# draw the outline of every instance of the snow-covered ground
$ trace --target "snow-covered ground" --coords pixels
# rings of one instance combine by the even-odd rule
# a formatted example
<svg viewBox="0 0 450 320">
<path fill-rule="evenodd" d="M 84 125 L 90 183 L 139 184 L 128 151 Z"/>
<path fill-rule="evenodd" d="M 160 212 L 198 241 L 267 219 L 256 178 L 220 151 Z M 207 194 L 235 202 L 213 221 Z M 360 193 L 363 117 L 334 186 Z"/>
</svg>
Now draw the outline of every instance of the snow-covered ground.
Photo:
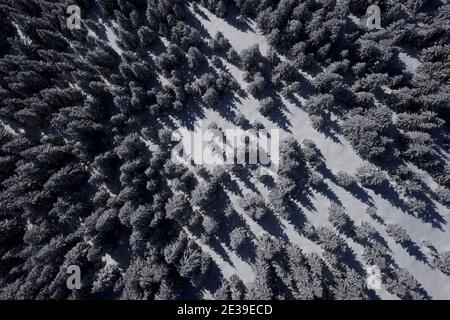
<svg viewBox="0 0 450 320">
<path fill-rule="evenodd" d="M 418 260 L 390 238 L 386 232 L 386 224 L 400 224 L 408 233 L 418 247 L 426 239 L 441 252 L 450 250 L 450 224 L 443 224 L 441 230 L 404 212 L 370 189 L 365 189 L 378 211 L 378 215 L 385 221 L 383 225 L 366 214 L 367 205 L 342 188 L 328 179 L 324 181 L 346 209 L 347 213 L 357 226 L 366 220 L 386 239 L 396 264 L 400 267 L 407 269 L 421 284 L 431 297 L 437 299 L 450 299 L 450 279 L 438 270 L 425 263 Z M 333 173 L 344 171 L 352 175 L 364 162 L 355 152 L 348 141 L 343 137 L 338 135 L 332 139 L 314 129 L 307 114 L 301 107 L 279 96 L 286 108 L 283 112 L 289 126 L 282 132 L 286 135 L 292 135 L 300 143 L 305 139 L 311 139 L 321 152 L 327 167 Z M 247 20 L 247 28 L 241 29 L 216 16 L 203 7 L 199 7 L 201 14 L 190 11 L 212 37 L 219 31 L 227 38 L 234 49 L 239 52 L 257 44 L 263 55 L 268 52 L 269 46 L 266 39 L 257 29 L 255 23 Z M 255 277 L 252 267 L 223 242 L 221 244 L 229 262 L 225 260 L 209 246 L 198 239 L 186 229 L 186 233 L 206 252 L 210 255 L 226 278 L 236 273 L 246 283 L 250 283 Z M 322 194 L 314 192 L 312 201 L 315 211 L 305 207 L 301 208 L 310 223 L 316 227 L 323 226 L 332 227 L 328 219 L 328 208 L 331 201 Z M 243 97 L 239 97 L 236 102 L 235 109 L 243 114 L 252 123 L 257 120 L 268 129 L 280 129 L 278 125 L 264 117 L 257 110 L 259 103 L 250 93 Z M 299 246 L 305 253 L 314 252 L 321 255 L 322 249 L 315 243 L 300 235 L 293 225 L 283 219 L 279 218 L 285 234 L 290 241 Z M 268 232 L 240 209 L 239 197 L 230 192 L 228 195 L 235 209 L 247 224 L 254 236 L 258 237 Z M 213 122 L 222 128 L 234 128 L 234 124 L 223 118 L 216 110 L 206 109 L 202 121 L 204 128 Z M 400 52 L 399 57 L 410 73 L 415 73 L 421 62 L 406 53 Z M 242 71 L 222 58 L 222 62 L 242 88 L 246 87 Z M 118 54 L 122 53 L 116 42 L 117 37 L 112 27 L 105 26 L 107 39 Z M 347 237 L 348 245 L 360 259 L 363 247 Z M 269 190 L 255 179 L 251 179 L 263 197 L 268 198 Z M 436 210 L 447 220 L 450 216 L 449 210 L 435 201 Z M 397 298 L 383 289 L 376 293 L 385 300 Z M 434 186 L 432 179 L 415 167 L 415 171 L 420 173 L 425 183 Z M 237 179 L 233 179 L 244 192 L 249 192 L 244 184 Z M 297 96 L 299 102 L 304 104 L 306 97 Z M 313 78 L 301 70 L 299 70 L 308 80 Z M 361 22 L 357 17 L 351 17 L 357 23 Z M 205 292 L 203 296 L 207 297 L 211 293 Z M 160 79 L 165 84 L 167 79 Z M 175 123 L 180 124 L 177 120 L 173 119 Z"/>
<path fill-rule="evenodd" d="M 367 204 L 357 199 L 347 191 L 328 180 L 324 181 L 338 198 L 356 225 L 366 221 L 373 225 L 386 240 L 398 266 L 406 269 L 417 279 L 433 299 L 450 299 L 450 279 L 439 271 L 418 260 L 395 242 L 386 234 L 386 226 L 374 220 L 366 214 Z M 283 113 L 289 124 L 288 130 L 300 143 L 305 139 L 313 140 L 324 156 L 324 160 L 328 169 L 335 173 L 341 170 L 351 174 L 364 162 L 354 151 L 348 141 L 341 136 L 337 136 L 338 141 L 330 138 L 314 129 L 307 114 L 300 107 L 280 97 L 287 108 Z M 369 189 L 365 189 L 378 210 L 378 215 L 388 224 L 398 224 L 405 228 L 414 242 L 418 246 L 425 240 L 431 242 L 439 252 L 450 250 L 450 225 L 445 223 L 440 230 L 404 212 L 379 195 Z M 205 9 L 201 7 L 202 15 L 196 14 L 195 16 L 212 37 L 220 30 L 229 41 L 235 50 L 239 51 L 254 45 L 258 45 L 264 55 L 269 47 L 263 35 L 259 33 L 252 23 L 247 30 L 241 30 L 218 18 Z M 328 207 L 331 201 L 321 194 L 313 193 L 313 204 L 316 210 L 312 211 L 305 207 L 302 208 L 309 221 L 315 226 L 331 226 L 328 220 Z M 244 98 L 240 98 L 236 105 L 236 110 L 241 111 L 250 122 L 257 120 L 263 124 L 267 129 L 278 128 L 277 124 L 261 116 L 257 110 L 258 101 L 249 94 Z M 282 221 L 284 232 L 290 241 L 298 245 L 303 251 L 321 253 L 320 247 L 316 244 L 303 237 L 286 221 Z M 251 269 L 233 253 L 231 249 L 224 247 L 240 277 L 247 283 L 251 273 Z M 230 194 L 231 199 L 237 211 L 243 216 L 249 227 L 256 236 L 265 232 L 263 228 L 241 211 L 235 195 Z M 216 122 L 222 128 L 232 128 L 232 124 L 220 116 L 218 112 L 206 109 L 204 123 Z M 226 67 L 243 88 L 247 87 L 241 70 L 223 60 Z M 408 70 L 413 73 L 419 65 L 419 61 L 402 52 L 399 57 L 405 64 Z M 435 202 L 436 210 L 447 220 L 450 216 L 450 210 Z M 363 248 L 351 239 L 347 239 L 349 245 L 359 258 Z M 215 259 L 219 264 L 224 275 L 230 275 L 230 266 Z M 381 298 L 391 299 L 396 298 L 384 290 L 380 290 L 379 294 Z M 260 192 L 267 198 L 268 192 L 265 187 L 255 182 Z M 298 97 L 300 101 L 306 101 L 302 97 Z"/>
<path fill-rule="evenodd" d="M 420 66 L 420 62 L 418 59 L 411 56 L 406 53 L 402 52 L 399 53 L 399 58 L 405 65 L 407 69 L 407 71 L 413 74 L 416 73 L 417 68 Z"/>
<path fill-rule="evenodd" d="M 208 32 L 212 38 L 219 31 L 223 33 L 230 42 L 233 48 L 239 52 L 240 51 L 254 45 L 259 45 L 261 51 L 264 55 L 269 47 L 264 36 L 256 31 L 257 29 L 255 23 L 247 20 L 247 25 L 249 30 L 243 31 L 237 27 L 230 24 L 225 20 L 218 17 L 199 5 L 199 9 L 203 15 L 196 14 L 192 11 Z"/>
</svg>

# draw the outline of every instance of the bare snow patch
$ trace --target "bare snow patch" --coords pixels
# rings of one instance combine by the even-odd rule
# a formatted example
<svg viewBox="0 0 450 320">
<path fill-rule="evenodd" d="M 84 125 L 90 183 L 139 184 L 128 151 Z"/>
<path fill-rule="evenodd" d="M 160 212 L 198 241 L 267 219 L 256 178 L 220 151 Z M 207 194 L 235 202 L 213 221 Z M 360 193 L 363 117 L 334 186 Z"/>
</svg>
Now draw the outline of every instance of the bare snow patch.
<svg viewBox="0 0 450 320">
<path fill-rule="evenodd" d="M 399 55 L 399 59 L 405 64 L 407 71 L 413 74 L 416 74 L 417 70 L 417 69 L 421 64 L 421 63 L 418 59 L 411 56 L 406 53 L 402 52 L 400 52 Z"/>
<path fill-rule="evenodd" d="M 266 38 L 260 32 L 242 31 L 226 22 L 226 20 L 220 18 L 213 14 L 208 10 L 200 6 L 199 9 L 207 18 L 207 19 L 193 11 L 192 6 L 190 8 L 192 13 L 201 23 L 212 37 L 218 32 L 222 32 L 230 42 L 231 45 L 238 51 L 246 49 L 255 45 L 259 46 L 262 54 L 266 54 L 269 47 Z M 256 24 L 253 22 L 247 22 L 253 30 L 257 30 Z"/>
<path fill-rule="evenodd" d="M 113 29 L 113 28 L 117 26 L 118 25 L 114 22 L 112 22 L 112 27 L 107 24 L 105 24 L 106 33 L 108 41 L 111 47 L 120 55 L 122 55 L 123 51 L 119 46 L 118 47 L 117 40 L 118 38 Z"/>
<path fill-rule="evenodd" d="M 101 258 L 102 262 L 105 262 L 105 267 L 109 266 L 110 265 L 118 265 L 117 261 L 114 260 L 111 256 L 112 255 L 106 254 Z"/>
</svg>

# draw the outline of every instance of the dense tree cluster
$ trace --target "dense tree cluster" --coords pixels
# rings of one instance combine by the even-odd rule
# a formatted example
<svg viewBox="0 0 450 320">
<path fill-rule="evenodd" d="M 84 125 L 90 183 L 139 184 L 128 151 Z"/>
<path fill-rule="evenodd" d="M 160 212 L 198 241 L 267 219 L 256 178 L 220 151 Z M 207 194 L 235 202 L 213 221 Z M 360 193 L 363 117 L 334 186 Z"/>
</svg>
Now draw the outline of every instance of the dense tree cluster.
<svg viewBox="0 0 450 320">
<path fill-rule="evenodd" d="M 349 17 L 364 15 L 368 1 L 282 0 L 128 0 L 0 0 L 0 260 L 0 299 L 165 299 L 202 298 L 207 284 L 215 299 L 366 299 L 374 295 L 366 286 L 362 264 L 379 266 L 385 275 L 383 281 L 388 291 L 404 299 L 428 299 L 419 282 L 407 271 L 395 265 L 389 249 L 374 226 L 366 221 L 353 223 L 350 209 L 341 205 L 332 190 L 324 190 L 329 180 L 371 202 L 363 187 L 379 192 L 392 186 L 402 194 L 401 207 L 429 219 L 437 205 L 449 207 L 450 167 L 444 152 L 449 152 L 450 76 L 450 5 L 439 2 L 407 0 L 377 1 L 383 10 L 383 30 L 369 31 Z M 352 175 L 340 170 L 334 177 L 317 145 L 308 138 L 300 145 L 293 135 L 284 136 L 280 144 L 280 163 L 272 175 L 261 174 L 258 179 L 269 190 L 265 198 L 259 187 L 242 193 L 240 186 L 254 184 L 255 167 L 238 165 L 217 169 L 173 162 L 171 134 L 180 124 L 189 125 L 206 110 L 219 113 L 235 125 L 245 129 L 250 123 L 242 110 L 227 110 L 243 99 L 256 99 L 257 112 L 271 121 L 285 116 L 284 103 L 296 104 L 307 112 L 314 128 L 336 139 L 345 139 L 365 162 Z M 257 44 L 237 52 L 221 31 L 210 37 L 196 19 L 206 10 L 225 20 L 233 12 L 236 24 L 250 18 L 266 37 L 270 48 L 264 51 Z M 224 247 L 250 262 L 255 277 L 251 282 L 236 269 L 236 274 L 211 280 L 221 266 L 211 251 Z M 327 226 L 315 226 L 304 219 L 303 208 L 314 211 L 312 192 L 330 197 Z M 310 253 L 279 234 L 279 227 L 292 224 L 297 233 L 318 245 L 320 253 Z M 414 241 L 400 225 L 385 224 L 387 234 L 406 249 Z M 82 9 L 81 28 L 69 30 L 66 24 L 66 7 L 76 4 Z M 421 62 L 415 73 L 407 71 L 398 57 L 407 46 Z M 66 286 L 67 272 L 70 265 L 80 266 L 82 289 L 73 291 Z M 450 275 L 450 254 L 444 252 L 434 255 L 433 265 L 445 275 Z M 430 174 L 433 190 L 429 190 L 409 167 L 410 163 Z M 362 245 L 361 262 L 357 260 L 347 238 Z M 374 206 L 369 206 L 367 219 L 380 219 Z M 234 67 L 241 70 L 244 87 L 235 78 Z M 265 125 L 251 118 L 254 129 Z M 256 233 L 250 224 L 263 229 Z M 217 123 L 210 128 L 223 129 Z M 305 93 L 305 101 L 297 99 Z"/>
</svg>

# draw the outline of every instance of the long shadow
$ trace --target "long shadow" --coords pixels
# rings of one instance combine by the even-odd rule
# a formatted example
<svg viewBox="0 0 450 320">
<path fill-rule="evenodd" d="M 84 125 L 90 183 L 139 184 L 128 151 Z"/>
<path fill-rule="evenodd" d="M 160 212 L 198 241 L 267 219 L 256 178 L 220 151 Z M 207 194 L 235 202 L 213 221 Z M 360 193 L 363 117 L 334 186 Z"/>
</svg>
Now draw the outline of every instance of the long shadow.
<svg viewBox="0 0 450 320">
<path fill-rule="evenodd" d="M 334 202 L 340 205 L 342 205 L 342 203 L 335 193 L 334 193 L 326 182 L 322 181 L 319 185 L 314 188 L 318 191 L 316 192 L 318 192 L 324 196 L 332 202 Z"/>
<path fill-rule="evenodd" d="M 298 93 L 299 95 L 305 99 L 307 99 L 311 97 L 316 93 L 316 89 L 310 81 L 302 75 L 300 75 L 297 80 L 300 83 L 301 93 Z M 296 101 L 300 104 L 298 105 L 300 108 L 301 104 L 299 101 L 298 101 Z"/>
<path fill-rule="evenodd" d="M 289 133 L 292 133 L 291 128 L 290 130 L 291 125 L 289 120 L 287 118 L 283 111 L 287 111 L 285 106 L 275 91 L 269 93 L 268 90 L 266 96 L 272 97 L 275 103 L 275 108 L 267 116 L 268 119 L 277 124 L 277 126 Z"/>
<path fill-rule="evenodd" d="M 192 26 L 195 30 L 199 32 L 202 37 L 202 39 L 210 39 L 210 37 L 209 33 L 199 20 L 194 14 L 192 11 L 186 8 L 185 13 L 186 13 L 185 20 L 186 24 Z M 200 10 L 194 12 L 197 14 L 201 17 L 207 21 L 210 21 L 206 14 L 205 14 Z"/>
<path fill-rule="evenodd" d="M 365 247 L 368 246 L 369 246 L 374 242 L 376 242 L 382 245 L 389 251 L 391 251 L 387 242 L 379 233 L 380 232 L 375 232 L 377 233 L 373 234 L 371 239 L 362 239 L 355 236 L 350 237 L 356 242 Z"/>
<path fill-rule="evenodd" d="M 303 192 L 298 193 L 295 197 L 295 199 L 299 201 L 299 203 L 307 209 L 312 212 L 317 212 L 317 208 L 314 205 L 310 198 L 313 198 L 313 193 L 310 191 L 312 190 L 306 190 Z M 300 208 L 299 208 L 300 210 L 302 209 Z"/>
<path fill-rule="evenodd" d="M 200 104 L 193 100 L 192 100 L 187 104 L 186 104 L 184 109 L 181 111 L 176 113 L 175 115 L 177 119 L 178 120 L 179 120 L 181 125 L 183 126 L 188 130 L 194 131 L 195 127 L 195 122 L 205 118 L 205 114 L 202 106 L 198 105 Z"/>
<path fill-rule="evenodd" d="M 422 211 L 417 213 L 409 208 L 406 209 L 408 213 L 415 216 L 423 221 L 423 222 L 432 224 L 433 227 L 439 229 L 443 231 L 443 225 L 447 225 L 447 221 L 436 209 L 435 204 L 431 201 L 430 196 L 432 197 L 432 192 L 426 184 L 422 181 L 420 181 L 420 185 L 422 189 L 420 192 L 412 192 L 411 195 L 415 198 L 425 203 L 425 209 Z"/>
<path fill-rule="evenodd" d="M 373 204 L 373 200 L 367 192 L 357 184 L 353 184 L 345 189 L 351 193 L 354 197 L 366 204 L 371 205 Z"/>
<path fill-rule="evenodd" d="M 216 254 L 218 254 L 223 260 L 231 265 L 233 265 L 233 263 L 230 258 L 229 256 L 221 244 L 215 239 L 211 239 L 208 243 L 209 247 L 214 250 Z"/>
<path fill-rule="evenodd" d="M 239 196 L 243 196 L 242 190 L 240 188 L 237 182 L 233 180 L 229 179 L 231 180 L 227 183 L 227 186 L 224 186 L 225 189 L 233 193 L 234 195 Z"/>
<path fill-rule="evenodd" d="M 367 192 L 362 188 L 355 183 L 347 187 L 340 186 L 350 193 L 357 199 L 364 203 L 369 205 L 373 204 L 373 200 Z M 322 161 L 320 166 L 318 167 L 317 171 L 320 172 L 325 179 L 328 179 L 336 185 L 341 186 L 337 182 L 335 175 L 329 170 L 324 161 Z M 323 155 L 319 149 L 315 146 L 315 151 L 318 156 L 322 160 L 324 159 Z M 330 189 L 328 192 L 332 192 Z M 336 194 L 334 198 L 337 198 Z"/>
<path fill-rule="evenodd" d="M 221 227 L 214 236 L 209 239 L 208 243 L 215 251 L 219 255 L 226 261 L 233 265 L 230 257 L 226 251 L 223 248 L 220 242 L 229 244 L 231 232 L 237 227 L 244 228 L 250 236 L 251 231 L 241 216 L 237 213 L 227 217 L 221 214 L 226 205 L 230 205 L 230 201 L 227 195 L 224 193 L 219 202 L 214 202 L 213 208 L 217 211 L 216 215 L 221 221 Z M 249 239 L 239 248 L 235 252 L 243 261 L 254 261 L 254 254 L 256 249 Z M 196 230 L 200 234 L 203 232 L 200 227 Z"/>
<path fill-rule="evenodd" d="M 248 241 L 245 243 L 235 251 L 239 258 L 246 262 L 251 263 L 255 263 L 256 259 L 256 247 L 253 241 Z"/>
<path fill-rule="evenodd" d="M 374 187 L 372 190 L 395 207 L 407 213 L 420 219 L 426 223 L 430 223 L 435 228 L 443 230 L 442 224 L 446 226 L 447 222 L 443 216 L 437 212 L 434 204 L 427 195 L 428 194 L 432 195 L 432 192 L 427 185 L 422 182 L 424 181 L 419 181 L 422 189 L 420 192 L 413 192 L 411 195 L 425 203 L 426 207 L 424 211 L 420 213 L 416 213 L 408 207 L 404 201 L 400 198 L 398 193 L 390 184 L 386 183 L 381 186 Z M 379 161 L 375 162 L 376 165 L 386 170 L 392 174 L 396 174 L 396 168 L 404 163 L 399 159 L 391 158 L 390 164 L 386 165 Z M 415 178 L 407 173 L 406 175 L 402 175 L 399 177 L 407 183 L 407 181 Z"/>
<path fill-rule="evenodd" d="M 366 270 L 362 265 L 356 258 L 356 254 L 354 252 L 352 248 L 348 247 L 348 248 L 345 253 L 345 254 L 340 257 L 341 261 L 350 267 L 355 271 L 362 276 L 366 276 Z"/>
<path fill-rule="evenodd" d="M 241 169 L 239 173 L 235 175 L 240 181 L 244 183 L 247 188 L 256 193 L 258 192 L 257 188 L 251 180 L 251 176 L 247 169 L 245 167 L 242 171 Z"/>
<path fill-rule="evenodd" d="M 418 261 L 422 262 L 428 265 L 430 265 L 430 264 L 427 258 L 416 244 L 412 242 L 407 242 L 409 243 L 405 243 L 403 247 L 410 255 L 415 257 Z"/>
<path fill-rule="evenodd" d="M 273 213 L 272 211 L 265 216 L 258 222 L 261 227 L 270 234 L 277 238 L 277 239 L 281 239 L 285 241 L 289 241 L 289 239 L 285 233 L 283 227 Z"/>
<path fill-rule="evenodd" d="M 243 18 L 240 14 L 239 9 L 235 6 L 233 2 L 229 2 L 228 5 L 228 12 L 225 18 L 228 24 L 243 32 L 255 32 L 255 31 L 249 23 L 250 20 Z"/>
<path fill-rule="evenodd" d="M 207 21 L 210 21 L 209 17 L 200 9 L 196 10 L 194 8 L 193 12 L 201 17 L 203 17 L 201 18 Z"/>
<path fill-rule="evenodd" d="M 201 295 L 200 293 L 205 289 L 209 291 L 213 294 L 220 286 L 221 284 L 220 280 L 223 276 L 222 272 L 216 263 L 212 262 L 210 266 L 209 270 L 205 277 L 199 286 L 195 287 L 190 282 L 186 285 L 183 285 L 183 289 L 180 295 L 182 299 L 186 299 L 191 300 L 198 299 Z"/>
<path fill-rule="evenodd" d="M 361 187 L 356 183 L 354 183 L 350 185 L 345 187 L 339 184 L 336 179 L 335 175 L 327 168 L 323 166 L 321 166 L 318 171 L 326 178 L 330 180 L 330 181 L 344 189 L 357 199 L 362 202 L 368 205 L 372 205 L 373 204 L 373 200 L 371 196 Z"/>
<path fill-rule="evenodd" d="M 275 185 L 275 181 L 273 177 L 271 175 L 265 174 L 264 175 L 258 178 L 259 182 L 263 184 L 266 188 L 271 189 L 273 189 Z"/>
<path fill-rule="evenodd" d="M 400 209 L 405 212 L 407 211 L 407 208 L 402 199 L 400 199 L 399 195 L 392 186 L 388 183 L 384 183 L 383 185 L 379 186 L 372 187 L 373 192 L 378 195 L 382 197 L 383 199 L 387 201 L 393 206 L 398 209 Z"/>
<path fill-rule="evenodd" d="M 377 222 L 382 225 L 385 225 L 385 220 L 380 216 L 376 214 L 371 217 Z"/>
<path fill-rule="evenodd" d="M 236 215 L 229 217 L 221 216 L 224 207 L 229 201 L 228 197 L 224 194 L 221 194 L 217 199 L 208 206 L 208 210 L 209 214 L 220 220 L 220 227 L 215 234 L 211 234 L 204 239 L 206 240 L 205 244 L 209 246 L 216 254 L 220 256 L 223 260 L 231 265 L 233 264 L 229 256 L 223 247 L 220 242 L 229 243 L 229 235 L 233 229 L 237 226 L 246 227 L 246 225 L 240 216 Z M 190 232 L 191 232 L 200 238 L 205 232 L 202 226 L 198 225 L 193 227 L 189 227 Z"/>
<path fill-rule="evenodd" d="M 236 114 L 235 110 L 237 110 L 237 105 L 240 101 L 240 99 L 233 94 L 229 93 L 225 93 L 221 98 L 221 100 L 216 106 L 216 110 L 223 118 L 232 123 L 234 118 Z"/>
<path fill-rule="evenodd" d="M 402 199 L 400 199 L 398 194 L 390 184 L 389 185 L 385 184 L 386 188 L 383 186 L 373 188 L 374 192 L 380 195 L 387 200 L 393 205 L 403 211 L 420 219 L 426 223 L 430 223 L 435 228 L 443 230 L 442 225 L 446 225 L 448 223 L 445 219 L 436 209 L 435 204 L 429 199 L 433 197 L 433 192 L 421 179 L 417 179 L 412 172 L 408 172 L 398 175 L 397 170 L 400 165 L 406 166 L 405 162 L 398 158 L 390 157 L 387 165 L 380 160 L 373 162 L 378 166 L 387 171 L 391 174 L 396 175 L 406 184 L 410 181 L 420 184 L 421 191 L 409 191 L 409 196 L 413 196 L 415 198 L 424 202 L 426 206 L 422 212 L 416 213 L 408 207 Z M 422 168 L 420 169 L 424 170 L 426 169 Z"/>
<path fill-rule="evenodd" d="M 282 108 L 276 108 L 268 117 L 271 121 L 275 122 L 278 126 L 287 132 L 291 132 L 288 120 L 280 109 Z M 232 103 L 227 103 L 226 104 L 224 100 L 220 105 L 218 110 L 223 111 L 224 109 L 227 111 L 223 113 L 220 112 L 223 117 L 231 122 L 234 114 L 230 112 L 230 109 L 226 109 L 227 106 L 231 105 L 235 105 L 231 99 L 227 101 Z M 276 103 L 277 106 L 281 106 L 285 109 L 284 105 L 281 100 L 278 96 L 275 90 L 268 85 L 265 90 L 263 95 L 272 97 Z M 209 38 L 209 35 L 196 18 L 192 16 L 189 20 L 192 20 L 192 23 L 200 28 L 201 34 Z M 227 16 L 227 21 L 233 26 L 233 18 L 229 17 L 235 17 L 231 9 Z M 241 87 L 237 92 L 238 95 L 245 98 L 247 94 Z M 248 23 L 243 24 L 249 28 Z M 236 13 L 237 13 L 237 9 L 235 8 Z"/>
<path fill-rule="evenodd" d="M 330 114 L 325 114 L 326 117 L 323 122 L 320 126 L 319 128 L 314 128 L 314 129 L 323 134 L 328 138 L 332 140 L 334 143 L 342 145 L 342 143 L 338 136 L 339 132 L 340 132 L 340 128 L 339 124 L 337 120 L 331 120 L 330 116 L 332 115 Z M 290 100 L 295 103 L 295 105 L 304 110 L 302 105 L 300 101 L 295 101 L 295 99 Z M 308 116 L 310 115 L 307 112 Z"/>
<path fill-rule="evenodd" d="M 324 134 L 327 138 L 331 139 L 334 143 L 342 145 L 342 143 L 338 136 L 338 134 L 340 131 L 340 127 L 338 121 L 329 119 L 330 118 L 326 118 L 324 123 L 318 129 L 318 131 Z"/>
<path fill-rule="evenodd" d="M 292 204 L 288 204 L 286 207 L 286 211 L 287 213 L 286 217 L 283 216 L 287 221 L 293 225 L 296 231 L 296 232 L 300 233 L 304 226 L 307 220 L 304 214 L 302 209 Z"/>
<path fill-rule="evenodd" d="M 418 214 L 418 218 L 422 220 L 422 221 L 426 223 L 430 223 L 433 227 L 437 228 L 443 231 L 443 225 L 447 225 L 447 220 L 437 211 L 432 201 L 430 200 L 426 197 L 422 197 L 422 200 L 424 200 L 426 204 L 426 208 L 424 212 Z"/>
</svg>

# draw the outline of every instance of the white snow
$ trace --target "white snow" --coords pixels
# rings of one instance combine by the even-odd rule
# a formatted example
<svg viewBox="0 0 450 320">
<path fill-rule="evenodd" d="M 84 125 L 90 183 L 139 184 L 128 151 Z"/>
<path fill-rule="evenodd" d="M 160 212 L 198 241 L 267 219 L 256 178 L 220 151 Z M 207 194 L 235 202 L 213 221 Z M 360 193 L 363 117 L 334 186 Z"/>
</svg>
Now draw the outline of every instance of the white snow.
<svg viewBox="0 0 450 320">
<path fill-rule="evenodd" d="M 112 27 L 107 24 L 104 25 L 106 30 L 107 39 L 111 47 L 120 55 L 122 55 L 123 50 L 118 46 L 117 41 L 117 36 L 115 33 L 113 28 L 118 25 L 113 21 L 112 23 Z"/>
<path fill-rule="evenodd" d="M 450 279 L 439 271 L 419 261 L 408 253 L 391 239 L 386 233 L 385 226 L 374 220 L 365 213 L 367 205 L 357 199 L 348 192 L 330 181 L 325 180 L 329 187 L 342 203 L 352 220 L 357 224 L 366 221 L 373 225 L 386 240 L 391 250 L 396 264 L 412 273 L 430 295 L 436 299 L 450 299 Z M 356 168 L 365 162 L 354 152 L 349 142 L 337 134 L 338 142 L 315 130 L 311 125 L 308 115 L 299 106 L 281 98 L 287 109 L 283 112 L 289 123 L 289 129 L 292 135 L 300 142 L 307 138 L 313 140 L 322 153 L 328 169 L 335 173 L 340 170 L 354 175 Z M 398 224 L 405 228 L 415 243 L 419 246 L 423 240 L 427 240 L 433 244 L 439 252 L 450 250 L 450 227 L 448 223 L 442 225 L 442 230 L 438 229 L 402 211 L 369 189 L 365 189 L 378 209 L 378 213 L 387 223 Z M 251 30 L 242 31 L 229 24 L 224 20 L 217 17 L 201 6 L 202 15 L 194 14 L 212 37 L 220 30 L 229 41 L 235 50 L 239 51 L 256 44 L 260 47 L 263 54 L 267 52 L 268 46 L 267 42 L 263 35 L 258 32 L 254 24 L 250 24 Z M 331 201 L 323 195 L 315 192 L 312 199 L 313 204 L 316 210 L 312 212 L 305 207 L 301 208 L 310 222 L 317 226 L 331 226 L 328 220 L 328 207 Z M 278 128 L 276 124 L 261 116 L 257 110 L 258 101 L 249 93 L 246 98 L 237 98 L 236 109 L 243 113 L 250 122 L 257 120 L 265 125 L 267 129 Z M 315 252 L 320 255 L 322 251 L 318 245 L 302 237 L 288 222 L 278 218 L 284 227 L 284 231 L 291 242 L 296 244 L 306 252 Z M 238 198 L 234 194 L 228 193 L 236 210 L 243 218 L 253 233 L 257 236 L 267 233 L 260 225 L 243 212 L 239 205 Z M 229 128 L 234 126 L 222 117 L 219 113 L 208 109 L 204 110 L 205 116 L 204 123 L 216 122 L 220 127 Z M 405 53 L 400 53 L 399 58 L 403 61 L 410 72 L 414 73 L 421 62 Z M 224 65 L 243 88 L 247 87 L 240 69 L 223 60 Z M 234 269 L 227 263 L 223 261 L 213 253 L 214 260 L 220 262 L 222 271 L 226 274 L 236 271 L 243 272 L 241 268 Z M 359 260 L 363 247 L 347 237 L 348 244 L 354 251 Z M 447 222 L 450 216 L 449 210 L 435 202 L 436 209 Z M 383 289 L 377 293 L 384 299 L 397 299 Z M 257 184 L 260 193 L 267 197 L 269 192 L 262 186 Z M 246 188 L 243 183 L 236 179 L 234 180 L 246 194 Z M 232 251 L 224 245 L 228 256 L 233 257 Z M 424 181 L 430 184 L 430 178 L 424 175 Z M 354 23 L 360 23 L 359 18 L 353 17 Z M 299 100 L 303 103 L 307 100 L 300 96 Z"/>
<path fill-rule="evenodd" d="M 106 253 L 104 256 L 102 256 L 101 260 L 105 263 L 105 267 L 109 266 L 110 265 L 118 265 L 118 262 L 114 260 L 111 256 L 112 255 L 110 255 Z"/>
<path fill-rule="evenodd" d="M 421 64 L 421 63 L 418 59 L 411 56 L 406 53 L 402 52 L 400 52 L 399 55 L 399 59 L 405 64 L 407 71 L 413 74 L 416 74 L 417 70 L 417 69 Z"/>
<path fill-rule="evenodd" d="M 5 124 L 4 122 L 0 120 L 0 125 L 9 133 L 13 135 L 18 135 L 18 134 L 9 124 Z"/>
<path fill-rule="evenodd" d="M 262 34 L 257 31 L 257 28 L 255 23 L 248 21 L 249 26 L 253 31 L 241 31 L 236 27 L 231 25 L 225 20 L 220 18 L 213 14 L 208 10 L 200 6 L 198 7 L 201 11 L 208 19 L 204 19 L 201 15 L 197 14 L 193 11 L 191 5 L 191 11 L 206 29 L 211 37 L 214 37 L 217 32 L 222 32 L 229 41 L 233 48 L 238 52 L 254 45 L 258 45 L 262 53 L 265 54 L 269 47 L 265 38 Z"/>
<path fill-rule="evenodd" d="M 249 264 L 241 260 L 237 255 L 233 253 L 228 249 L 229 256 L 234 264 L 232 265 L 224 260 L 221 256 L 208 245 L 203 242 L 190 232 L 188 228 L 183 227 L 183 229 L 186 233 L 190 239 L 191 239 L 205 252 L 210 255 L 212 259 L 218 266 L 223 276 L 228 279 L 235 274 L 245 283 L 251 282 L 254 278 L 254 274 Z M 227 250 L 225 245 L 223 249 Z"/>
</svg>

